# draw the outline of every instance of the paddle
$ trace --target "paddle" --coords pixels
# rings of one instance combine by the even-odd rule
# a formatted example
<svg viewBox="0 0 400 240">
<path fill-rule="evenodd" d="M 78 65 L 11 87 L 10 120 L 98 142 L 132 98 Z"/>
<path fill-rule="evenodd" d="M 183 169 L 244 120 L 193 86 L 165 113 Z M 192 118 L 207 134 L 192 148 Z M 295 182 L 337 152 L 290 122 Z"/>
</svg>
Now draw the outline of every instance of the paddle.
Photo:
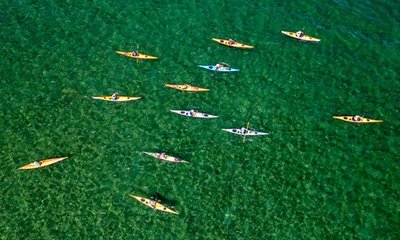
<svg viewBox="0 0 400 240">
<path fill-rule="evenodd" d="M 221 62 L 221 65 L 228 67 L 230 67 L 230 65 L 224 62 Z"/>
<path fill-rule="evenodd" d="M 140 50 L 139 49 L 139 45 L 136 43 L 137 46 L 136 51 Z M 138 60 L 140 59 L 136 58 L 137 63 L 140 61 Z"/>
<path fill-rule="evenodd" d="M 179 158 L 179 163 L 181 163 L 190 164 L 190 163 L 184 160 L 180 160 Z"/>
<path fill-rule="evenodd" d="M 249 123 L 248 121 L 246 129 L 244 133 L 243 140 L 242 142 L 244 143 L 246 138 L 246 131 L 247 131 L 249 127 Z"/>
</svg>

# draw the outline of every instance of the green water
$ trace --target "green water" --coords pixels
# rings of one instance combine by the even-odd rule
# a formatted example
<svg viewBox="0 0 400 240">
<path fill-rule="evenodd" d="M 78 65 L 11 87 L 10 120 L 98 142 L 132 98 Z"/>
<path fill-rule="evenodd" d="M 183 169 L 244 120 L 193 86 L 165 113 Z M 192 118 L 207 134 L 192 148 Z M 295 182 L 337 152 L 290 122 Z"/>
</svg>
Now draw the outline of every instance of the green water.
<svg viewBox="0 0 400 240">
<path fill-rule="evenodd" d="M 1 139 L 0 239 L 400 239 L 399 95 L 400 37 L 398 1 L 224 1 L 218 0 L 190 1 L 32 1 L 1 1 L 0 115 Z M 165 198 L 164 203 L 182 213 L 178 216 L 155 212 L 131 198 L 127 194 L 147 196 L 156 192 Z M 270 132 L 270 136 L 249 138 L 244 145 L 239 136 L 223 132 L 221 128 L 245 127 L 248 121 L 255 130 Z M 67 156 L 67 160 L 43 169 L 31 171 L 17 171 L 19 167 L 35 160 Z M 188 165 L 164 164 L 153 158 L 141 155 L 141 151 L 166 152 L 192 163 Z M 332 119 L 332 115 L 356 115 L 385 120 L 382 124 L 356 125 Z M 114 92 L 132 96 L 143 96 L 141 100 L 122 104 L 92 100 L 91 96 L 109 95 Z M 217 74 L 198 68 L 197 64 L 214 64 L 220 61 L 230 63 L 232 67 L 242 69 L 239 73 Z M 168 109 L 192 109 L 220 116 L 213 120 L 192 119 L 170 113 Z M 281 34 L 280 30 L 301 31 L 322 39 L 318 44 L 300 43 Z M 165 88 L 164 83 L 186 83 L 209 88 L 210 92 L 192 94 Z M 141 52 L 160 57 L 155 61 L 138 61 L 115 54 L 116 50 L 130 51 L 138 47 Z M 226 47 L 212 41 L 213 37 L 231 39 L 256 46 L 251 51 Z"/>
</svg>

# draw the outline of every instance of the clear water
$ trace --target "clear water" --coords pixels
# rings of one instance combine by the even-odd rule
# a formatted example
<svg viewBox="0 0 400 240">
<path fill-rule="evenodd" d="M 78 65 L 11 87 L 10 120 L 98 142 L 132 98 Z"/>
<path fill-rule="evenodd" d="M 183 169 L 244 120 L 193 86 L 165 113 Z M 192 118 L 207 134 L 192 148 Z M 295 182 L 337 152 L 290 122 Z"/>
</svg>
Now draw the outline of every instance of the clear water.
<svg viewBox="0 0 400 240">
<path fill-rule="evenodd" d="M 341 239 L 400 239 L 399 195 L 400 189 L 399 148 L 399 97 L 400 35 L 398 2 L 394 1 L 220 1 L 43 1 L 39 3 L 24 0 L 1 2 L 0 115 L 1 139 L 0 239 Z M 181 214 L 176 216 L 155 212 L 131 198 L 127 194 L 147 196 L 157 193 L 164 197 L 164 204 L 175 207 Z M 222 132 L 221 128 L 245 127 L 248 121 L 255 130 L 271 132 L 270 136 L 249 138 L 244 145 L 240 136 Z M 33 161 L 59 156 L 70 156 L 67 160 L 43 169 L 32 171 L 17 171 L 19 167 Z M 143 151 L 163 151 L 188 161 L 191 165 L 170 165 L 139 153 Z M 356 115 L 385 120 L 382 124 L 356 125 L 332 119 L 332 115 Z M 115 91 L 122 95 L 141 96 L 142 100 L 122 104 L 92 100 L 91 96 L 111 95 Z M 186 118 L 169 112 L 169 109 L 188 109 L 192 108 L 221 117 L 210 120 Z M 222 61 L 242 70 L 238 73 L 217 74 L 198 68 L 198 64 L 214 64 Z M 187 83 L 212 89 L 204 93 L 187 93 L 165 88 L 164 83 Z M 302 30 L 307 34 L 322 39 L 318 44 L 302 43 L 281 34 L 281 30 L 295 31 Z M 155 61 L 138 61 L 115 54 L 116 50 L 130 51 L 138 48 L 143 53 L 160 57 Z M 256 46 L 251 50 L 232 49 L 214 42 L 210 38 L 233 38 L 240 42 Z"/>
</svg>

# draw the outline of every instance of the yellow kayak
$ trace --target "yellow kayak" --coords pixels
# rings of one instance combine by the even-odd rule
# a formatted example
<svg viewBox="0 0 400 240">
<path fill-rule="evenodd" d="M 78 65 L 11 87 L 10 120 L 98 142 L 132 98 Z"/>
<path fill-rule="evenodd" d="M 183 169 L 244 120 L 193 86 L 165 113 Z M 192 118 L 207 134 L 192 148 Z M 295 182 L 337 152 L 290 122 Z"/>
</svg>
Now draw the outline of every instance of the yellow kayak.
<svg viewBox="0 0 400 240">
<path fill-rule="evenodd" d="M 174 214 L 179 215 L 179 213 L 157 202 L 153 202 L 149 199 L 143 197 L 135 196 L 131 194 L 130 196 L 143 204 L 155 210 L 165 212 Z"/>
<path fill-rule="evenodd" d="M 301 31 L 295 32 L 282 31 L 280 32 L 287 36 L 303 41 L 314 42 L 318 42 L 321 40 L 317 38 L 316 38 L 306 35 L 302 32 Z"/>
<path fill-rule="evenodd" d="M 165 84 L 166 87 L 172 88 L 183 91 L 194 92 L 198 92 L 209 91 L 209 89 L 193 86 L 192 86 L 188 84 L 179 85 L 173 84 Z"/>
<path fill-rule="evenodd" d="M 118 52 L 118 54 L 133 58 L 138 59 L 143 59 L 154 60 L 159 58 L 157 57 L 148 55 L 137 52 L 138 51 L 130 52 L 116 51 L 117 54 Z"/>
<path fill-rule="evenodd" d="M 235 41 L 231 39 L 227 40 L 224 39 L 212 38 L 212 40 L 217 42 L 223 45 L 224 45 L 237 48 L 250 49 L 254 48 L 254 46 L 248 45 L 243 44 Z"/>
<path fill-rule="evenodd" d="M 123 102 L 137 100 L 142 98 L 140 97 L 124 96 L 119 96 L 113 99 L 112 96 L 101 96 L 95 97 L 95 96 L 91 98 L 97 100 L 111 101 L 116 102 Z"/>
<path fill-rule="evenodd" d="M 362 117 L 355 115 L 357 116 L 333 116 L 334 119 L 336 119 L 348 122 L 355 123 L 379 123 L 384 121 L 382 120 L 376 120 Z"/>
<path fill-rule="evenodd" d="M 38 162 L 34 162 L 23 166 L 18 169 L 20 170 L 24 170 L 35 169 L 45 167 L 61 161 L 68 158 L 69 157 L 63 157 L 59 158 L 54 158 L 42 160 Z"/>
</svg>

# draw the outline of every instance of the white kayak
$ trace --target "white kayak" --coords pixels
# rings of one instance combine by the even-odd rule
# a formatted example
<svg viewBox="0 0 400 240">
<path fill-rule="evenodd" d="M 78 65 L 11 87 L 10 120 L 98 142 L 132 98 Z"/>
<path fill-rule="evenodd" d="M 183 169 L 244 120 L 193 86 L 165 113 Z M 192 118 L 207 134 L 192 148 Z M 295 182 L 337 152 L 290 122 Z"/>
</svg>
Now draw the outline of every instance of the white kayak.
<svg viewBox="0 0 400 240">
<path fill-rule="evenodd" d="M 176 163 L 184 163 L 189 164 L 189 162 L 182 160 L 178 158 L 167 155 L 164 153 L 160 153 L 146 152 L 142 152 L 145 154 L 151 156 L 160 160 L 165 161 Z"/>
<path fill-rule="evenodd" d="M 205 113 L 203 113 L 191 110 L 187 111 L 188 110 L 170 110 L 170 111 L 178 114 L 184 116 L 196 118 L 218 118 L 218 116 L 213 115 Z"/>
<path fill-rule="evenodd" d="M 269 133 L 260 132 L 252 130 L 249 130 L 245 128 L 234 128 L 230 129 L 221 129 L 224 131 L 244 136 L 255 136 L 264 135 L 268 135 Z"/>
<path fill-rule="evenodd" d="M 198 65 L 199 67 L 213 71 L 222 72 L 237 72 L 241 70 L 239 69 L 230 68 L 230 67 L 218 64 L 216 65 Z"/>
</svg>

